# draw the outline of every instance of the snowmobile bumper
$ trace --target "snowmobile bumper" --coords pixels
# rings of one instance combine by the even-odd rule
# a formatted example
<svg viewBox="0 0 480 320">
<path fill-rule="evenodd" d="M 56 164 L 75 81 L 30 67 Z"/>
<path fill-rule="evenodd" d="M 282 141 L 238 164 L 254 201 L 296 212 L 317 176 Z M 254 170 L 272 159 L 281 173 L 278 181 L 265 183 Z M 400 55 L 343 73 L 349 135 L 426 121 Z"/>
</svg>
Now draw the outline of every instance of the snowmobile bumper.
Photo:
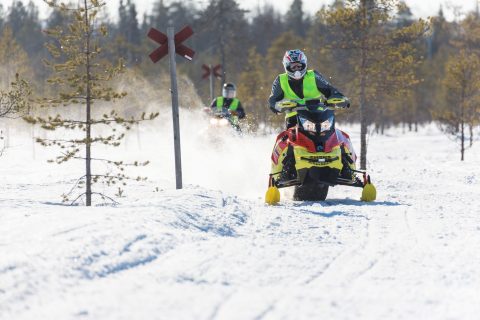
<svg viewBox="0 0 480 320">
<path fill-rule="evenodd" d="M 355 177 L 355 180 L 343 178 L 340 175 L 340 170 L 334 168 L 324 167 L 323 168 L 317 167 L 313 167 L 308 169 L 301 169 L 297 171 L 297 178 L 287 181 L 279 179 L 274 181 L 274 183 L 277 188 L 281 188 L 295 186 L 299 186 L 305 184 L 321 184 L 330 186 L 341 185 L 347 186 L 358 187 L 363 188 L 365 184 L 359 179 Z"/>
</svg>

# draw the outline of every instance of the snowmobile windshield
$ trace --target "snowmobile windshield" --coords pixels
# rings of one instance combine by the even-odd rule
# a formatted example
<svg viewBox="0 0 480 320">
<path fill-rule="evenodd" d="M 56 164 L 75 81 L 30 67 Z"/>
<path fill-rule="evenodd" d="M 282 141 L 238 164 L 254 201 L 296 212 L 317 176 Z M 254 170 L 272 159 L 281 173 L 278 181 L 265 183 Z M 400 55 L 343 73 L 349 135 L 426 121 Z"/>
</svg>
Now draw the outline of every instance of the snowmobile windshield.
<svg viewBox="0 0 480 320">
<path fill-rule="evenodd" d="M 314 134 L 321 134 L 333 130 L 335 121 L 334 114 L 333 110 L 325 110 L 321 111 L 319 110 L 313 111 L 309 111 L 303 110 L 297 112 L 299 123 L 304 131 Z"/>
</svg>

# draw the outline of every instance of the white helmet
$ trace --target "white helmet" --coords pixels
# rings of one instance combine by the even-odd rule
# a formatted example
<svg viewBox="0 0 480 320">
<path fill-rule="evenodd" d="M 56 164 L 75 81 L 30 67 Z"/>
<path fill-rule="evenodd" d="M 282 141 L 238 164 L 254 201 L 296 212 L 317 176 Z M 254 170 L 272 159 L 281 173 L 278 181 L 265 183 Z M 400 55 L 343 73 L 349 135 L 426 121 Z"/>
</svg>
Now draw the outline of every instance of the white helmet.
<svg viewBox="0 0 480 320">
<path fill-rule="evenodd" d="M 223 85 L 222 94 L 224 98 L 227 98 L 232 99 L 236 97 L 236 86 L 232 83 L 226 83 Z"/>
<path fill-rule="evenodd" d="M 287 50 L 282 60 L 285 70 L 289 77 L 297 80 L 302 79 L 305 74 L 307 70 L 307 58 L 305 54 L 299 49 L 293 50 Z M 297 65 L 301 63 L 301 66 Z M 294 67 L 292 68 L 292 63 Z"/>
</svg>

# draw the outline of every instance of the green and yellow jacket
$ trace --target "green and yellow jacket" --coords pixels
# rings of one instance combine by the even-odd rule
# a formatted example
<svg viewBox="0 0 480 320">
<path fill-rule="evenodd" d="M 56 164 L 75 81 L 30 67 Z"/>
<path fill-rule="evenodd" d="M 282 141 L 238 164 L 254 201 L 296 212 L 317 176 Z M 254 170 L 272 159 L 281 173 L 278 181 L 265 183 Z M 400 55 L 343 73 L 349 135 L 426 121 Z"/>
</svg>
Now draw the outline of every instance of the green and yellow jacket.
<svg viewBox="0 0 480 320">
<path fill-rule="evenodd" d="M 278 101 L 285 100 L 294 100 L 315 99 L 327 99 L 333 96 L 343 96 L 343 94 L 329 83 L 323 76 L 316 71 L 312 70 L 308 70 L 303 79 L 298 80 L 290 79 L 286 73 L 279 75 L 273 83 L 271 94 L 268 101 L 271 110 L 276 113 L 279 112 L 275 109 L 275 105 Z M 293 112 L 286 114 L 287 118 L 297 114 Z"/>
<path fill-rule="evenodd" d="M 216 98 L 212 101 L 212 102 L 210 106 L 213 110 L 218 112 L 225 111 L 227 110 L 236 112 L 239 119 L 241 119 L 245 118 L 245 112 L 243 108 L 239 99 L 235 98 L 231 99 L 221 96 Z"/>
</svg>

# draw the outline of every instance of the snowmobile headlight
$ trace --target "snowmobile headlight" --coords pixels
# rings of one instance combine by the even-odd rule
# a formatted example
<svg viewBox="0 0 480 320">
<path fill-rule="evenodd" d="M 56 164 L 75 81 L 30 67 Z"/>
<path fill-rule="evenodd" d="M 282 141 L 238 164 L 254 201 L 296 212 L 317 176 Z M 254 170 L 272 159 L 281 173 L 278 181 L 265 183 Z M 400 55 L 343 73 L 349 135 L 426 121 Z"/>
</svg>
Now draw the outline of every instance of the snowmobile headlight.
<svg viewBox="0 0 480 320">
<path fill-rule="evenodd" d="M 227 119 L 223 118 L 219 120 L 219 124 L 223 126 L 224 126 L 228 125 L 229 121 Z"/>
<path fill-rule="evenodd" d="M 219 120 L 214 118 L 211 118 L 210 120 L 210 124 L 213 125 L 217 125 L 219 122 Z"/>
<path fill-rule="evenodd" d="M 333 117 L 330 117 L 329 119 L 325 121 L 320 124 L 320 132 L 329 131 L 331 129 L 333 122 Z"/>
<path fill-rule="evenodd" d="M 311 132 L 316 132 L 316 127 L 315 123 L 302 117 L 299 117 L 301 123 L 304 130 Z"/>
</svg>

